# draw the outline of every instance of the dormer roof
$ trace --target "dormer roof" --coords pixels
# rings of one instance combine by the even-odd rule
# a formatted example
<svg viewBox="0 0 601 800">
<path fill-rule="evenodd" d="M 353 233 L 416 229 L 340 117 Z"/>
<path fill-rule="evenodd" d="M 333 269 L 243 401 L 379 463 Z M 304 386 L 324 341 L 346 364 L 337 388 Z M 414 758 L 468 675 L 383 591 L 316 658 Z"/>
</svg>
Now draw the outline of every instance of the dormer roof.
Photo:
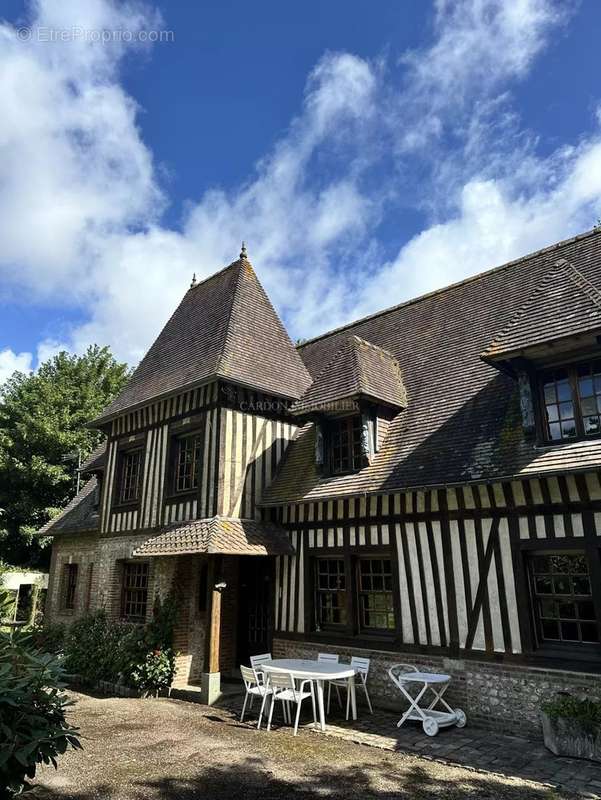
<svg viewBox="0 0 601 800">
<path fill-rule="evenodd" d="M 355 335 L 392 353 L 399 363 L 410 401 L 405 409 L 390 420 L 380 446 L 369 465 L 349 475 L 324 475 L 315 463 L 316 427 L 310 421 L 301 429 L 287 449 L 275 478 L 263 493 L 262 502 L 266 505 L 314 501 L 366 493 L 382 493 L 504 479 L 513 476 L 534 476 L 601 467 L 601 439 L 562 443 L 542 448 L 525 435 L 521 419 L 518 383 L 504 370 L 498 370 L 479 357 L 497 335 L 507 327 L 519 309 L 562 258 L 574 265 L 590 286 L 601 288 L 601 227 L 459 282 L 377 313 L 304 343 L 299 349 L 309 371 L 316 379 L 350 335 Z M 550 322 L 560 334 L 564 324 L 573 331 L 571 316 L 558 302 Z M 573 271 L 568 285 L 575 288 Z M 600 352 L 598 343 L 590 351 Z M 594 333 L 584 335 L 595 340 Z"/>
<path fill-rule="evenodd" d="M 355 335 L 350 335 L 343 340 L 342 344 L 300 399 L 291 408 L 291 413 L 298 415 L 306 415 L 314 412 L 327 413 L 335 413 L 351 409 L 355 401 L 366 400 L 395 408 L 404 408 L 407 404 L 407 396 L 398 362 L 392 353 Z"/>
<path fill-rule="evenodd" d="M 601 292 L 568 260 L 561 258 L 548 270 L 502 330 L 496 335 L 491 343 L 480 355 L 484 360 L 495 363 L 534 353 L 542 353 L 545 349 L 574 337 L 579 337 L 601 330 Z"/>
<path fill-rule="evenodd" d="M 267 296 L 243 250 L 242 257 L 221 271 L 199 283 L 194 282 L 120 394 L 94 422 L 99 425 L 126 411 L 154 399 L 219 378 L 241 384 L 262 392 L 291 399 L 298 399 L 312 382 L 301 358 Z"/>
</svg>

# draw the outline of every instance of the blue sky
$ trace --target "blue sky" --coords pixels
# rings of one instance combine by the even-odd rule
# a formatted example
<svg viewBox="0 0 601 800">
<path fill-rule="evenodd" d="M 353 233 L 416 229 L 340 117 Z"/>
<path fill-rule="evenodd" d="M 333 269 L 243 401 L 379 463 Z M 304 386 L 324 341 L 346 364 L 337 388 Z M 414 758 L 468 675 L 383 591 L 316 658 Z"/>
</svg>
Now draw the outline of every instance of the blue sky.
<svg viewBox="0 0 601 800">
<path fill-rule="evenodd" d="M 555 0 L 441 0 L 435 3 L 335 0 L 294 3 L 266 1 L 119 3 L 108 0 L 41 0 L 34 4 L 4 0 L 0 28 L 0 376 L 31 367 L 61 348 L 80 352 L 88 343 L 110 344 L 119 357 L 135 364 L 185 291 L 194 270 L 201 279 L 234 259 L 244 238 L 255 268 L 294 337 L 309 336 L 590 228 L 601 215 L 601 91 L 598 83 L 601 6 L 592 0 L 577 3 Z M 153 31 L 169 32 L 151 46 L 146 41 Z"/>
</svg>

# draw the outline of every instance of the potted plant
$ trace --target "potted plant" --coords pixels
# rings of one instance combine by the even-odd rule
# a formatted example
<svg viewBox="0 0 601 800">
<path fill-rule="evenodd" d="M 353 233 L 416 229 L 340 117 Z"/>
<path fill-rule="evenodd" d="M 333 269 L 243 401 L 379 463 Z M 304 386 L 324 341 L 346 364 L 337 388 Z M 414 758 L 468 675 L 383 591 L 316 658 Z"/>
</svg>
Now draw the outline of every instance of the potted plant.
<svg viewBox="0 0 601 800">
<path fill-rule="evenodd" d="M 541 711 L 541 716 L 545 746 L 556 755 L 583 758 L 601 762 L 601 702 L 588 699 L 581 699 L 566 693 L 558 693 L 554 699 L 543 704 Z"/>
</svg>

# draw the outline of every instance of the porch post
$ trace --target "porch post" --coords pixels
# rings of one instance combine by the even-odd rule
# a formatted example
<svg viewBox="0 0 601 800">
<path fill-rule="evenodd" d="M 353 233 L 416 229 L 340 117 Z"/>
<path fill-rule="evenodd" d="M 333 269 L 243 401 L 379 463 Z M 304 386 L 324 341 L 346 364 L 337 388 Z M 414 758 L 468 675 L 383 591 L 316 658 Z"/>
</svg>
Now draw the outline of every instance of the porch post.
<svg viewBox="0 0 601 800">
<path fill-rule="evenodd" d="M 222 556 L 210 556 L 208 564 L 207 589 L 208 596 L 207 601 L 207 625 L 205 633 L 204 652 L 204 670 L 201 676 L 201 701 L 209 706 L 214 703 L 220 698 L 220 638 L 221 616 L 221 588 L 215 587 L 220 578 Z"/>
</svg>

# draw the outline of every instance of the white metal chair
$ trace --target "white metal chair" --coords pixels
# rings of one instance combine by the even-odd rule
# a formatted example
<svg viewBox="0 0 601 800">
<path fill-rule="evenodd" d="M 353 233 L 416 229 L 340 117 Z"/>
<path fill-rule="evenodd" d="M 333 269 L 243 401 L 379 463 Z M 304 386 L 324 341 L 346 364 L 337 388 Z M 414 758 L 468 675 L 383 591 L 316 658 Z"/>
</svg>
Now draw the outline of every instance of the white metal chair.
<svg viewBox="0 0 601 800">
<path fill-rule="evenodd" d="M 267 686 L 271 694 L 271 700 L 267 727 L 270 731 L 274 707 L 278 700 L 282 701 L 285 720 L 291 723 L 289 703 L 297 704 L 294 727 L 294 735 L 297 735 L 302 703 L 304 699 L 311 697 L 314 723 L 317 724 L 316 706 L 314 682 L 308 679 L 300 681 L 300 687 L 296 688 L 294 675 L 290 673 L 281 673 L 269 672 Z M 262 713 L 268 696 L 264 696 L 258 728 L 260 726 Z M 286 720 L 287 709 L 288 707 L 288 719 Z"/>
<path fill-rule="evenodd" d="M 264 699 L 271 693 L 271 689 L 264 683 L 257 672 L 254 668 L 241 665 L 240 669 L 245 688 L 245 697 L 240 717 L 241 723 L 244 719 L 247 703 L 250 696 L 250 702 L 249 709 L 251 708 L 255 697 L 260 697 Z"/>
<path fill-rule="evenodd" d="M 339 663 L 339 654 L 322 653 L 318 653 L 318 662 L 335 663 Z"/>
<path fill-rule="evenodd" d="M 266 653 L 262 654 L 256 655 L 250 657 L 251 667 L 256 671 L 257 675 L 260 679 L 261 683 L 263 683 L 265 678 L 265 674 L 261 667 L 264 663 L 272 660 L 272 656 L 271 653 Z"/>
<path fill-rule="evenodd" d="M 370 658 L 352 657 L 350 666 L 355 669 L 356 675 L 359 679 L 358 683 L 358 687 L 362 688 L 365 694 L 370 713 L 373 714 L 373 709 L 367 687 L 367 682 L 370 666 Z M 328 697 L 327 710 L 329 714 L 331 695 L 331 688 L 333 684 L 336 689 L 340 706 L 342 706 L 339 690 L 342 688 L 347 688 L 346 719 L 349 719 L 350 703 L 350 692 L 348 689 L 348 679 L 343 680 L 336 680 L 330 681 L 328 692 Z"/>
</svg>

